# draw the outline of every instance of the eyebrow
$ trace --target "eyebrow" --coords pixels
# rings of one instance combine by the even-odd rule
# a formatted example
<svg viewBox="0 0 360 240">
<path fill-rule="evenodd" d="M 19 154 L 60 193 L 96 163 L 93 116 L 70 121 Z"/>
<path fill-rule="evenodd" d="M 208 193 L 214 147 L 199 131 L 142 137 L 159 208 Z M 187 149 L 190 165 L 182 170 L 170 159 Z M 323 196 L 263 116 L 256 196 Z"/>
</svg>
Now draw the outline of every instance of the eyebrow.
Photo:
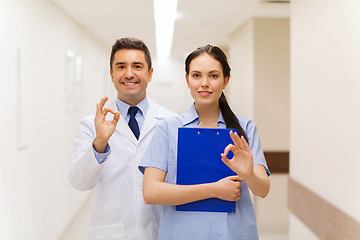
<svg viewBox="0 0 360 240">
<path fill-rule="evenodd" d="M 213 70 L 208 73 L 219 73 L 221 72 L 217 70 Z M 201 73 L 201 71 L 196 70 L 192 70 L 194 71 L 191 71 L 191 73 Z"/>
<path fill-rule="evenodd" d="M 133 62 L 130 64 L 136 65 L 140 65 L 144 66 L 144 63 L 140 62 Z M 117 62 L 115 63 L 116 67 L 118 65 L 124 65 L 127 63 L 125 62 Z"/>
</svg>

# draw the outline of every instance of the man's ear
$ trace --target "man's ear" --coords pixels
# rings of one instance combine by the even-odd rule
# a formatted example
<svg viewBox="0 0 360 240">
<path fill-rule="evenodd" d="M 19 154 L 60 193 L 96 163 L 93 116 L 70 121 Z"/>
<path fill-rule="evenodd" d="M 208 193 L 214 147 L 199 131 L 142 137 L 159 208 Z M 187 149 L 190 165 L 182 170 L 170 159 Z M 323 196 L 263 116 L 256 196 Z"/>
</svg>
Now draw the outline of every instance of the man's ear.
<svg viewBox="0 0 360 240">
<path fill-rule="evenodd" d="M 113 82 L 113 73 L 111 69 L 110 70 L 110 74 L 112 82 Z"/>
<path fill-rule="evenodd" d="M 188 77 L 189 77 L 185 72 L 185 76 L 188 87 L 189 89 L 189 82 Z"/>
<path fill-rule="evenodd" d="M 151 68 L 149 72 L 149 78 L 148 82 L 151 82 L 153 73 L 153 68 Z"/>
</svg>

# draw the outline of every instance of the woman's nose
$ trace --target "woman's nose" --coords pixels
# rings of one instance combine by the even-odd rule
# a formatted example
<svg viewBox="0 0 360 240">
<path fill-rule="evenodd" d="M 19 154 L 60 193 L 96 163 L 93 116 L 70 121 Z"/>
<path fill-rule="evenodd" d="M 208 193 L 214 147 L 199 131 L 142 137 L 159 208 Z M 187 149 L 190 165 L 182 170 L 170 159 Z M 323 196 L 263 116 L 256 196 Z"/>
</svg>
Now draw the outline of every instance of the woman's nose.
<svg viewBox="0 0 360 240">
<path fill-rule="evenodd" d="M 207 77 L 203 77 L 202 81 L 201 82 L 201 86 L 204 87 L 209 87 L 209 82 Z"/>
</svg>

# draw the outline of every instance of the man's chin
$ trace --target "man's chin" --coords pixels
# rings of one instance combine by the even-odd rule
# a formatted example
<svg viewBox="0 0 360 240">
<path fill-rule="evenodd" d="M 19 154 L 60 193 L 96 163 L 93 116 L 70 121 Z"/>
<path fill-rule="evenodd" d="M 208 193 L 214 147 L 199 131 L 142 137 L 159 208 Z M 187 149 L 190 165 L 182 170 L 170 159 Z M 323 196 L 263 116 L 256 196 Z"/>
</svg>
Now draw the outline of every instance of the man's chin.
<svg viewBox="0 0 360 240">
<path fill-rule="evenodd" d="M 126 93 L 118 94 L 118 98 L 124 102 L 130 105 L 136 105 L 144 99 L 146 95 L 146 92 L 145 94 L 141 94 L 137 91 L 127 91 Z"/>
</svg>

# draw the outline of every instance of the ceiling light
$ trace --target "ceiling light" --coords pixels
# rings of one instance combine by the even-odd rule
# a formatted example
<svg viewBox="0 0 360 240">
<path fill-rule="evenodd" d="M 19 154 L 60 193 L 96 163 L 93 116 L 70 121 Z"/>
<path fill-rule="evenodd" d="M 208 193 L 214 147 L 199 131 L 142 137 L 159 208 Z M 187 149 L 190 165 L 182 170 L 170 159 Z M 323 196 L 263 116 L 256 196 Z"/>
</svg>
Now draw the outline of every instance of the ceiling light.
<svg viewBox="0 0 360 240">
<path fill-rule="evenodd" d="M 174 29 L 174 25 L 176 14 L 177 0 L 154 0 L 154 13 L 155 21 L 156 43 L 157 57 L 161 59 L 168 58 L 170 54 L 172 43 Z"/>
</svg>

